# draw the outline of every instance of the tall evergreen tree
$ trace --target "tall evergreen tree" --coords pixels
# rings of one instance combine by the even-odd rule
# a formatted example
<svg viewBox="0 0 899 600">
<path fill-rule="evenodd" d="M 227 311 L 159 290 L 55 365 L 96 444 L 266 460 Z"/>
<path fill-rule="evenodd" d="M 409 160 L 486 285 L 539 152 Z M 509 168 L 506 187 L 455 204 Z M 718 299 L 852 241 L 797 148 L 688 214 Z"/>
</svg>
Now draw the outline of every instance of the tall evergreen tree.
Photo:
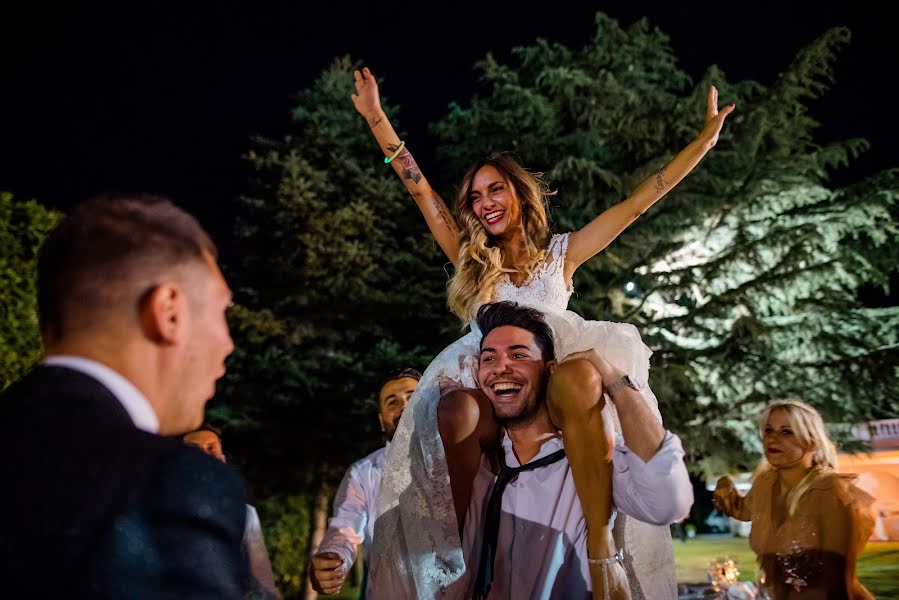
<svg viewBox="0 0 899 600">
<path fill-rule="evenodd" d="M 278 478 L 284 482 L 283 465 L 295 466 L 298 479 L 321 476 L 324 464 L 329 478 L 378 445 L 375 402 L 378 382 L 389 368 L 410 363 L 424 368 L 444 332 L 454 327 L 446 309 L 444 266 L 415 206 L 380 155 L 363 120 L 357 115 L 348 96 L 352 87 L 352 63 L 347 57 L 334 62 L 311 87 L 298 95 L 291 133 L 280 139 L 257 139 L 247 158 L 254 171 L 250 193 L 241 199 L 241 215 L 236 229 L 237 257 L 231 276 L 237 304 L 231 312 L 237 347 L 225 388 L 226 402 L 216 409 L 220 418 L 233 422 L 254 438 L 248 452 L 268 452 L 266 463 L 279 470 Z"/>
<path fill-rule="evenodd" d="M 36 268 L 39 248 L 60 217 L 58 213 L 43 206 L 35 200 L 23 201 L 15 199 L 11 193 L 0 191 L 0 391 L 20 377 L 41 358 L 42 351 L 39 333 L 36 296 Z"/>
<path fill-rule="evenodd" d="M 514 150 L 528 168 L 545 172 L 558 194 L 553 215 L 557 230 L 573 230 L 623 198 L 643 179 L 663 165 L 700 130 L 707 87 L 715 83 L 723 101 L 735 100 L 738 110 L 728 120 L 719 144 L 688 178 L 576 274 L 572 308 L 588 318 L 634 321 L 654 351 L 652 381 L 668 426 L 682 434 L 689 448 L 708 470 L 756 462 L 758 447 L 754 417 L 766 401 L 783 396 L 801 397 L 818 407 L 832 424 L 899 415 L 899 308 L 865 309 L 857 299 L 860 285 L 886 285 L 897 266 L 899 170 L 890 170 L 840 190 L 828 186 L 828 175 L 867 147 L 861 139 L 822 143 L 813 137 L 819 124 L 808 115 L 808 103 L 826 92 L 833 79 L 832 66 L 840 48 L 850 41 L 847 29 L 831 29 L 802 51 L 773 83 L 731 82 L 713 65 L 695 85 L 678 66 L 667 37 L 643 19 L 626 29 L 599 13 L 595 36 L 583 48 L 573 49 L 543 40 L 514 50 L 516 65 L 499 64 L 490 54 L 479 65 L 484 90 L 466 105 L 452 104 L 447 115 L 434 126 L 444 175 L 460 173 L 466 163 L 490 150 Z"/>
<path fill-rule="evenodd" d="M 248 194 L 241 198 L 233 268 L 227 269 L 236 299 L 230 316 L 236 347 L 222 391 L 209 413 L 230 428 L 229 450 L 251 466 L 244 470 L 257 492 L 270 499 L 259 507 L 269 537 L 278 543 L 271 550 L 282 588 L 289 596 L 302 593 L 308 545 L 314 542 L 327 515 L 330 495 L 348 465 L 382 444 L 376 418 L 378 385 L 388 371 L 399 366 L 425 367 L 445 334 L 456 328 L 446 308 L 444 263 L 414 204 L 383 160 L 367 128 L 350 101 L 353 65 L 348 57 L 336 60 L 297 100 L 290 133 L 278 139 L 258 138 L 246 157 L 254 173 Z M 297 523 L 307 518 L 315 527 L 297 529 Z"/>
</svg>

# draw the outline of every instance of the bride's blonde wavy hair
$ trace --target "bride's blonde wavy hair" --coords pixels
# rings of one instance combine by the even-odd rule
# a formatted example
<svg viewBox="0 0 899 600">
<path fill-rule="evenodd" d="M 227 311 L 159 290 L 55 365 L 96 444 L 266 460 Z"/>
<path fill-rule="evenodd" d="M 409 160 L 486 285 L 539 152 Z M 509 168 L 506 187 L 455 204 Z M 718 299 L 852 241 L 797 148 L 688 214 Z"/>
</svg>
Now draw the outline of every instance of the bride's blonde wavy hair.
<svg viewBox="0 0 899 600">
<path fill-rule="evenodd" d="M 549 237 L 549 227 L 547 211 L 547 197 L 553 195 L 543 179 L 543 174 L 530 172 L 524 168 L 508 153 L 494 153 L 471 165 L 463 177 L 455 204 L 455 210 L 461 230 L 460 246 L 456 270 L 448 285 L 448 303 L 451 310 L 466 324 L 474 320 L 478 307 L 493 300 L 495 290 L 505 273 L 519 273 L 527 277 L 546 259 L 546 249 Z M 520 203 L 522 228 L 527 255 L 524 264 L 505 266 L 502 253 L 496 239 L 490 236 L 473 210 L 471 196 L 473 180 L 477 172 L 485 166 L 491 166 L 497 170 Z"/>
<path fill-rule="evenodd" d="M 764 430 L 771 413 L 777 409 L 784 412 L 798 442 L 806 449 L 813 450 L 812 467 L 809 472 L 788 494 L 786 500 L 789 515 L 793 515 L 800 499 L 820 474 L 833 471 L 836 467 L 837 455 L 836 447 L 829 437 L 820 413 L 808 404 L 795 399 L 782 399 L 774 402 L 765 409 L 759 420 L 759 435 L 764 440 Z M 773 469 L 767 460 L 763 460 L 754 474 L 754 478 Z"/>
</svg>

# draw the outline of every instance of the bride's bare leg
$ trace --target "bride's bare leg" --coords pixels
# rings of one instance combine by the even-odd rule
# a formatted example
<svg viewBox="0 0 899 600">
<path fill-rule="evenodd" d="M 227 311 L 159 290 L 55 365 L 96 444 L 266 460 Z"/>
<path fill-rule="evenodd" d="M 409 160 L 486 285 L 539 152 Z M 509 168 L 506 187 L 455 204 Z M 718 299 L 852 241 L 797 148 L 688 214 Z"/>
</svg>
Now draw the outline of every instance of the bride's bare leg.
<svg viewBox="0 0 899 600">
<path fill-rule="evenodd" d="M 548 383 L 547 401 L 551 419 L 561 432 L 566 453 L 587 526 L 587 550 L 589 559 L 603 559 L 613 557 L 616 551 L 611 532 L 610 521 L 612 513 L 612 451 L 614 447 L 613 431 L 603 418 L 603 382 L 598 370 L 586 359 L 576 359 L 559 364 Z M 630 598 L 625 574 L 620 564 L 610 560 L 609 564 L 590 564 L 594 600 L 625 600 Z"/>
<path fill-rule="evenodd" d="M 478 390 L 468 389 L 459 389 L 449 392 L 441 397 L 438 409 L 438 428 L 444 446 L 460 537 L 465 518 L 470 503 L 473 482 L 479 467 L 482 453 L 489 451 L 497 445 L 499 430 L 496 423 L 492 406 L 484 394 Z"/>
</svg>

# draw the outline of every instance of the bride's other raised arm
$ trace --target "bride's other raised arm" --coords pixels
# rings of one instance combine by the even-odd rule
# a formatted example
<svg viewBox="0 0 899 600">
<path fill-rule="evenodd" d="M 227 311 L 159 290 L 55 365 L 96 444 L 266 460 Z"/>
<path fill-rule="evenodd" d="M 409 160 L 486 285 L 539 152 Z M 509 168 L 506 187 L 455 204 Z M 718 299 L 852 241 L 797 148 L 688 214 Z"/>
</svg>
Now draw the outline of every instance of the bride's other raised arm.
<svg viewBox="0 0 899 600">
<path fill-rule="evenodd" d="M 431 187 L 419 168 L 410 151 L 399 138 L 381 107 L 377 81 L 367 67 L 354 72 L 356 93 L 351 96 L 356 109 L 365 119 L 385 155 L 385 160 L 390 159 L 390 163 L 413 198 L 422 213 L 431 232 L 442 250 L 455 266 L 458 257 L 460 229 L 444 201 Z"/>
<path fill-rule="evenodd" d="M 711 85 L 708 94 L 705 126 L 696 138 L 683 149 L 666 165 L 641 183 L 627 199 L 609 208 L 581 229 L 570 235 L 566 261 L 566 270 L 569 277 L 578 266 L 601 251 L 613 241 L 630 225 L 683 179 L 716 144 L 725 119 L 736 108 L 733 102 L 718 111 L 718 90 Z"/>
</svg>

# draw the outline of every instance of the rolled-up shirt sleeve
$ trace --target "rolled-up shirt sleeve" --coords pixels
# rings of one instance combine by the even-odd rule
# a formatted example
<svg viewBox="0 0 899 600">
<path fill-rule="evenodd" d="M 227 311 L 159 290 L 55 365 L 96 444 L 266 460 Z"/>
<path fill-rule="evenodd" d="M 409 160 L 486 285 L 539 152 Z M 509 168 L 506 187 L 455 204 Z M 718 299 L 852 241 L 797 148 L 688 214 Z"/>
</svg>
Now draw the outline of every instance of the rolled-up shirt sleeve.
<svg viewBox="0 0 899 600">
<path fill-rule="evenodd" d="M 343 569 L 345 573 L 351 568 L 357 557 L 359 544 L 364 543 L 365 529 L 370 515 L 370 511 L 361 477 L 355 464 L 346 473 L 335 497 L 333 508 L 333 516 L 329 519 L 328 528 L 318 548 L 318 552 L 333 552 L 339 555 L 343 560 Z"/>
<path fill-rule="evenodd" d="M 644 462 L 640 457 L 628 449 L 619 435 L 613 457 L 613 499 L 618 510 L 641 521 L 657 525 L 666 525 L 680 520 L 688 514 L 693 502 L 693 491 L 684 461 L 684 453 L 680 438 L 667 430 L 660 448 L 648 462 Z"/>
</svg>

